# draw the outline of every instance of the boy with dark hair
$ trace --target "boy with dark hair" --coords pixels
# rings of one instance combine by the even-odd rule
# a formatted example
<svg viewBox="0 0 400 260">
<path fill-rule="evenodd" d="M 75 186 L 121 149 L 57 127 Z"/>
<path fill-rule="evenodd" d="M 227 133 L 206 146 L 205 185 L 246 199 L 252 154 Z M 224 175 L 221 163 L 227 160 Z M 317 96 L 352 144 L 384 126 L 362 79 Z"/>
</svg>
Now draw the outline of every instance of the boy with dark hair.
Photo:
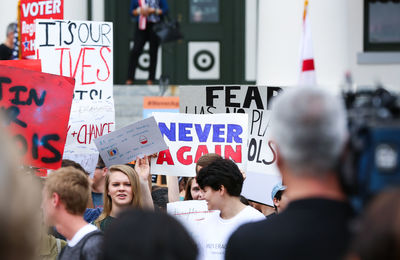
<svg viewBox="0 0 400 260">
<path fill-rule="evenodd" d="M 288 202 L 288 200 L 285 193 L 286 187 L 287 186 L 283 186 L 281 183 L 277 183 L 272 190 L 271 195 L 272 200 L 274 205 L 275 210 L 275 214 L 279 214 L 286 206 Z"/>
<path fill-rule="evenodd" d="M 205 220 L 198 226 L 199 230 L 197 231 L 200 253 L 200 259 L 224 259 L 226 245 L 231 234 L 240 226 L 245 223 L 257 221 L 265 219 L 264 215 L 250 206 L 243 205 L 240 200 L 240 195 L 243 183 L 243 176 L 238 167 L 233 161 L 226 159 L 218 159 L 204 167 L 199 171 L 196 179 L 199 185 L 204 191 L 209 210 L 219 210 L 219 213 L 214 214 Z"/>
</svg>

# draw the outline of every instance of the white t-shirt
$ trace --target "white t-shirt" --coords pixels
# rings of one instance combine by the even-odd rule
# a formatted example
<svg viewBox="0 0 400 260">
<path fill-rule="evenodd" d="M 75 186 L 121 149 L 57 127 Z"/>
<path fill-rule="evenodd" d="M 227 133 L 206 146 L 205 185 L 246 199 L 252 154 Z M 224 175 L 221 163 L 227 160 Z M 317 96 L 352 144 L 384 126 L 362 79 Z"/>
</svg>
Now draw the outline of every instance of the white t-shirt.
<svg viewBox="0 0 400 260">
<path fill-rule="evenodd" d="M 198 259 L 204 259 L 208 260 L 212 259 L 219 260 L 219 259 L 223 260 L 225 256 L 225 249 L 230 236 L 237 228 L 246 223 L 260 221 L 265 219 L 264 215 L 250 206 L 246 206 L 245 208 L 232 218 L 228 219 L 222 219 L 219 214 L 213 214 L 198 225 L 197 230 L 196 238 L 199 248 L 199 255 Z"/>
<path fill-rule="evenodd" d="M 97 230 L 97 227 L 91 224 L 87 224 L 77 231 L 74 236 L 73 236 L 71 240 L 67 240 L 68 246 L 73 247 L 77 244 L 79 243 L 79 241 L 89 233 L 90 233 L 93 231 Z"/>
</svg>

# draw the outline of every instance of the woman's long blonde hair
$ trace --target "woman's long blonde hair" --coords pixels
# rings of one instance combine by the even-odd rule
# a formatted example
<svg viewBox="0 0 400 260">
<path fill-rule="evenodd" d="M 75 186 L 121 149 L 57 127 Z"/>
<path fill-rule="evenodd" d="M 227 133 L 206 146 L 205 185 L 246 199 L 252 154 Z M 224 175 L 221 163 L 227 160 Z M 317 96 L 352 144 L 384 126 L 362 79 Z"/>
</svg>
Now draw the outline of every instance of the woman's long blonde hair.
<svg viewBox="0 0 400 260">
<path fill-rule="evenodd" d="M 110 215 L 112 208 L 112 202 L 111 198 L 108 194 L 109 190 L 110 177 L 113 173 L 118 171 L 124 173 L 128 178 L 130 182 L 132 190 L 132 200 L 129 206 L 136 208 L 143 208 L 139 176 L 137 172 L 131 167 L 127 165 L 114 165 L 109 168 L 109 172 L 106 176 L 105 181 L 105 186 L 103 196 L 103 200 L 104 204 L 102 213 L 94 222 L 95 225 L 99 227 L 100 226 L 100 222 Z"/>
</svg>

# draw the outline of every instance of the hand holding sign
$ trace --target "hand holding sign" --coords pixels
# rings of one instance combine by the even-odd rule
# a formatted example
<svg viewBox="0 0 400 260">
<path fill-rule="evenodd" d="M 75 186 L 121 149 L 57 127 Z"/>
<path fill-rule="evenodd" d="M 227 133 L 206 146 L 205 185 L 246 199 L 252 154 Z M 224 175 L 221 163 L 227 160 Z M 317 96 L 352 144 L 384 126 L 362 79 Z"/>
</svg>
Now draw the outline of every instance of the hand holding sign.
<svg viewBox="0 0 400 260">
<path fill-rule="evenodd" d="M 135 169 L 138 174 L 140 178 L 141 182 L 146 182 L 147 184 L 150 174 L 150 169 L 149 160 L 147 156 L 144 156 L 144 158 L 141 158 L 137 157 L 135 167 Z"/>
</svg>

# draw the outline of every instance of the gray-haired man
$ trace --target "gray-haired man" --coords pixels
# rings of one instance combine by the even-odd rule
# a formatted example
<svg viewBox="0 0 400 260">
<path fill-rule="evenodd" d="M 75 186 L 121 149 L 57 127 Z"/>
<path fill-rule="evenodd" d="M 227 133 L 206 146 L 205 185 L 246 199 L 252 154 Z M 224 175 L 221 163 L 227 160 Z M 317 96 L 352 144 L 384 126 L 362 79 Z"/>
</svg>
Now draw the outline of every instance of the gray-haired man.
<svg viewBox="0 0 400 260">
<path fill-rule="evenodd" d="M 285 194 L 290 201 L 285 211 L 273 218 L 257 223 L 245 225 L 232 235 L 226 251 L 226 259 L 325 259 L 341 259 L 345 253 L 350 236 L 348 225 L 352 212 L 345 195 L 341 188 L 339 175 L 337 170 L 347 138 L 346 115 L 344 107 L 340 99 L 319 88 L 298 88 L 288 91 L 277 97 L 273 107 L 271 136 L 277 147 L 277 165 L 282 175 L 283 181 L 287 187 Z"/>
</svg>

